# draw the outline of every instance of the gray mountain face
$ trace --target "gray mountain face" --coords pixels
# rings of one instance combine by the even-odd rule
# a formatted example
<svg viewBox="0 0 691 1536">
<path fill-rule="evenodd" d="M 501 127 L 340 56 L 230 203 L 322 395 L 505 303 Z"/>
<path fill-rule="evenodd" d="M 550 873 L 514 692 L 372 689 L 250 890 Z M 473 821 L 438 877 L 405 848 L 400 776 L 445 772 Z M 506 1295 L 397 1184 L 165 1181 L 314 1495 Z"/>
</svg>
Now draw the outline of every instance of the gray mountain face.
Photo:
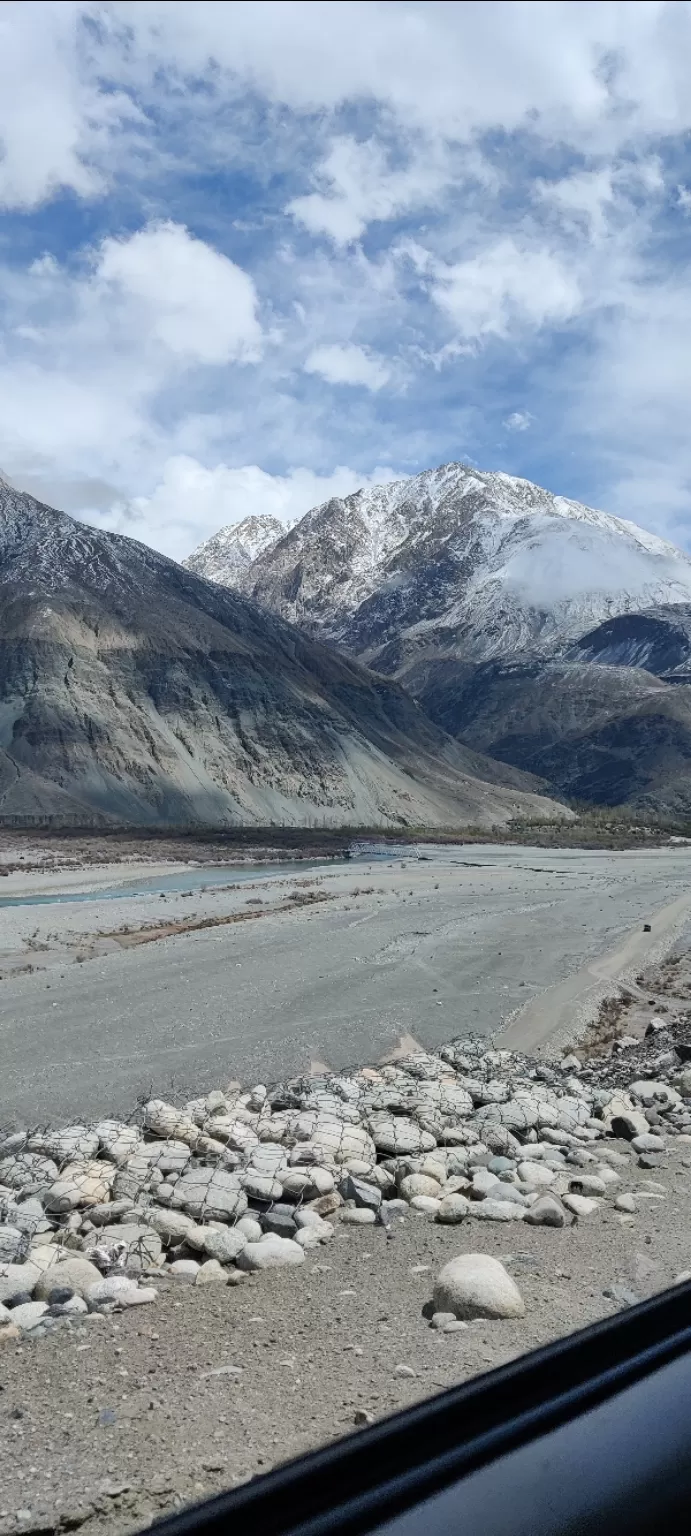
<svg viewBox="0 0 691 1536">
<path fill-rule="evenodd" d="M 669 544 L 630 523 L 554 495 L 526 481 L 449 464 L 406 481 L 365 489 L 343 500 L 336 498 L 311 512 L 231 582 L 268 609 L 351 652 L 383 672 L 401 677 L 427 657 L 454 656 L 477 661 L 524 652 L 550 657 L 611 616 L 661 604 L 691 602 L 691 560 Z"/>
<path fill-rule="evenodd" d="M 231 587 L 241 585 L 242 579 L 256 558 L 279 541 L 287 531 L 287 526 L 274 517 L 265 514 L 245 517 L 241 522 L 225 526 L 199 546 L 193 553 L 182 562 L 184 567 L 209 580 Z"/>
<path fill-rule="evenodd" d="M 647 609 L 641 612 L 622 615 L 609 620 L 583 636 L 573 645 L 569 654 L 573 659 L 620 667 L 639 667 L 659 676 L 668 677 L 671 682 L 691 679 L 691 605 L 678 604 Z"/>
<path fill-rule="evenodd" d="M 632 524 L 559 497 L 525 481 L 451 464 L 399 483 L 369 489 L 319 507 L 253 562 L 238 581 L 258 602 L 401 681 L 437 723 L 467 745 L 548 780 L 553 793 L 605 804 L 632 804 L 651 810 L 691 813 L 691 694 L 682 681 L 691 679 L 691 560 L 679 550 Z"/>
<path fill-rule="evenodd" d="M 0 820 L 50 818 L 83 824 L 114 819 L 139 824 L 422 824 L 503 823 L 512 816 L 560 812 L 533 790 L 541 786 L 514 769 L 488 761 L 442 733 L 396 684 L 371 675 L 361 665 L 315 642 L 236 593 L 212 584 L 135 541 L 86 527 L 6 485 L 0 486 Z"/>
</svg>

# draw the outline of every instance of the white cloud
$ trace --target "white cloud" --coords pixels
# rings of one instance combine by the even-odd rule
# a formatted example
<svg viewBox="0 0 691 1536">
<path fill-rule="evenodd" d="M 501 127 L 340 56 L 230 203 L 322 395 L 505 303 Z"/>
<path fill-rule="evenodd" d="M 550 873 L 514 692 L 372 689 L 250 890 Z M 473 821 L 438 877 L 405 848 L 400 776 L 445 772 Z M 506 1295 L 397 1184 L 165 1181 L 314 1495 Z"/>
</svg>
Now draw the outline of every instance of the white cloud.
<svg viewBox="0 0 691 1536">
<path fill-rule="evenodd" d="M 386 384 L 390 376 L 390 370 L 382 360 L 363 347 L 354 344 L 340 345 L 320 345 L 310 353 L 305 362 L 304 367 L 306 372 L 319 374 L 329 383 L 364 387 L 371 391 L 378 391 Z"/>
<path fill-rule="evenodd" d="M 268 514 L 289 524 L 334 496 L 344 497 L 364 486 L 405 477 L 388 466 L 379 466 L 366 476 L 346 466 L 338 466 L 329 474 L 321 475 L 303 467 L 291 468 L 286 475 L 270 475 L 255 464 L 234 468 L 222 463 L 210 469 L 188 455 L 177 455 L 167 459 L 159 482 L 150 497 L 138 497 L 104 512 L 84 510 L 85 519 L 147 542 L 174 558 L 183 559 L 194 547 L 222 527 L 254 514 Z"/>
<path fill-rule="evenodd" d="M 518 410 L 511 413 L 503 422 L 504 427 L 511 432 L 523 432 L 529 429 L 534 422 L 534 418 L 530 412 Z"/>
<path fill-rule="evenodd" d="M 313 179 L 320 190 L 293 199 L 286 209 L 312 233 L 329 235 L 338 245 L 359 239 L 371 221 L 390 219 L 414 207 L 434 204 L 451 178 L 451 170 L 438 149 L 427 144 L 426 151 L 418 148 L 403 169 L 392 168 L 384 147 L 375 140 L 359 142 L 349 135 L 333 139 L 328 155 L 316 168 Z"/>
<path fill-rule="evenodd" d="M 119 292 L 129 310 L 130 318 L 180 359 L 208 364 L 221 364 L 232 360 L 256 362 L 260 351 L 261 332 L 257 317 L 257 297 L 252 278 L 225 256 L 189 233 L 185 227 L 170 221 L 152 225 L 124 239 L 106 239 L 101 247 L 96 267 L 96 278 Z"/>
<path fill-rule="evenodd" d="M 596 238 L 604 233 L 607 223 L 607 216 L 613 205 L 615 198 L 612 166 L 592 171 L 580 171 L 554 182 L 537 181 L 535 190 L 538 197 L 553 205 L 560 214 L 567 228 L 575 229 L 579 224 L 585 226 L 586 232 Z"/>
<path fill-rule="evenodd" d="M 511 237 L 505 237 L 477 255 L 447 267 L 438 266 L 431 290 L 434 299 L 450 318 L 459 337 L 471 343 L 491 335 L 505 339 L 513 330 L 525 327 L 539 328 L 548 322 L 562 323 L 577 313 L 583 303 L 578 282 L 560 257 L 547 248 L 522 247 Z"/>
<path fill-rule="evenodd" d="M 0 7 L 0 206 L 31 208 L 63 188 L 87 199 L 103 192 L 109 179 L 100 162 L 100 149 L 127 126 L 142 119 L 141 113 L 126 92 L 100 82 L 98 65 L 88 47 L 88 35 L 82 23 L 89 12 L 95 15 L 99 7 L 79 4 L 71 0 L 22 0 L 22 4 L 6 0 Z"/>
</svg>

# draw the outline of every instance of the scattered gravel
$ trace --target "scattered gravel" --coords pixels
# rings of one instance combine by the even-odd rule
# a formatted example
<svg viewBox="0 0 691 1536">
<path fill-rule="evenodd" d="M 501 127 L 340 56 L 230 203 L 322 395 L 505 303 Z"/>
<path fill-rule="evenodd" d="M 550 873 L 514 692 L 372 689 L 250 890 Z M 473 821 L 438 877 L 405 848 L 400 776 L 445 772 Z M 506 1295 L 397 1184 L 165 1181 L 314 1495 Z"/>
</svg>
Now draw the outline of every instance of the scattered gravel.
<svg viewBox="0 0 691 1536">
<path fill-rule="evenodd" d="M 0 1533 L 85 1524 L 94 1532 L 131 1526 L 409 1401 L 669 1283 L 690 1266 L 684 1215 L 691 1213 L 691 1072 L 671 1022 L 595 1061 L 573 1055 L 551 1066 L 470 1038 L 454 1041 L 436 1054 L 417 1052 L 389 1066 L 242 1089 L 235 1083 L 179 1106 L 152 1100 L 130 1121 L 27 1130 L 0 1139 L 0 1385 L 0 1413 L 9 1413 Z M 228 1446 L 225 1422 L 237 1419 L 237 1399 L 215 1398 L 213 1412 L 188 1399 L 188 1379 L 243 1384 L 244 1434 Z M 30 1453 L 43 1459 L 51 1476 L 33 1481 L 21 1444 L 26 1400 L 37 1423 Z M 103 1491 L 110 1473 L 98 1436 L 114 1435 L 108 1452 L 120 1492 Z M 84 1506 L 69 1505 L 68 1490 L 81 1488 Z M 289 1380 L 300 1414 L 291 1420 Z M 117 1363 L 127 1339 L 127 1366 Z"/>
</svg>

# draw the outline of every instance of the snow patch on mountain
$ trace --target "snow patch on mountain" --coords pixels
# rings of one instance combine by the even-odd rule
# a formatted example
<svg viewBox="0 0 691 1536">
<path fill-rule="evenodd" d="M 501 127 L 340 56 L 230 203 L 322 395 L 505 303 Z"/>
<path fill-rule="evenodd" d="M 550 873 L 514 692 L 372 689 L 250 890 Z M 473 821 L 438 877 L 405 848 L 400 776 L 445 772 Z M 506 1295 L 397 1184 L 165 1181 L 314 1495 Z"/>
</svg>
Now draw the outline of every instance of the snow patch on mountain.
<svg viewBox="0 0 691 1536">
<path fill-rule="evenodd" d="M 239 523 L 225 526 L 195 549 L 182 563 L 188 569 L 208 579 L 227 586 L 237 585 L 237 577 L 243 574 L 257 557 L 283 537 L 290 525 L 270 515 L 250 515 Z"/>
<path fill-rule="evenodd" d="M 284 617 L 347 648 L 377 667 L 400 672 L 424 648 L 479 659 L 524 649 L 550 655 L 609 616 L 654 605 L 687 602 L 691 599 L 691 559 L 672 545 L 632 523 L 554 494 L 527 481 L 501 472 L 481 472 L 460 464 L 447 464 L 410 479 L 364 489 L 344 499 L 335 498 L 308 513 L 288 534 L 258 555 L 244 571 L 236 570 L 229 581 Z"/>
</svg>

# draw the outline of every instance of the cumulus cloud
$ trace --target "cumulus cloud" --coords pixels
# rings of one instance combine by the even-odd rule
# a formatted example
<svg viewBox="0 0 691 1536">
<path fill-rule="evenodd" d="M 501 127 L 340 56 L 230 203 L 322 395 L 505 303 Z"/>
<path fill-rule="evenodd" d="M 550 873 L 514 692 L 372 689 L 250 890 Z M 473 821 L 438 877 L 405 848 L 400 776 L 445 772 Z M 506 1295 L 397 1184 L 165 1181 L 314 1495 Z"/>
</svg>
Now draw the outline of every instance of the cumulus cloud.
<svg viewBox="0 0 691 1536">
<path fill-rule="evenodd" d="M 290 200 L 287 210 L 312 233 L 329 235 L 338 245 L 358 239 L 371 222 L 390 219 L 410 209 L 433 204 L 453 174 L 437 146 L 425 145 L 423 150 L 419 147 L 403 168 L 393 168 L 383 146 L 374 139 L 359 143 L 351 136 L 343 136 L 333 140 L 328 154 L 315 169 L 313 179 L 319 190 Z"/>
<path fill-rule="evenodd" d="M 308 356 L 304 365 L 306 372 L 320 375 L 330 383 L 364 387 L 371 391 L 378 391 L 386 384 L 390 376 L 390 371 L 383 361 L 363 347 L 354 344 L 340 345 L 334 344 L 317 347 Z"/>
<path fill-rule="evenodd" d="M 128 308 L 131 321 L 145 326 L 149 334 L 180 358 L 207 364 L 219 364 L 234 360 L 245 362 L 256 361 L 260 354 L 261 331 L 257 316 L 257 296 L 251 277 L 227 257 L 189 233 L 185 227 L 168 221 L 149 226 L 125 239 L 106 239 L 101 247 L 96 266 L 96 278 L 119 294 Z"/>
<path fill-rule="evenodd" d="M 533 423 L 534 419 L 530 412 L 518 410 L 513 412 L 504 420 L 503 424 L 506 429 L 512 432 L 523 432 L 529 429 Z"/>
<path fill-rule="evenodd" d="M 489 336 L 506 337 L 514 330 L 525 326 L 539 328 L 549 322 L 563 323 L 578 312 L 582 299 L 577 280 L 561 257 L 547 248 L 532 248 L 519 245 L 513 237 L 506 237 L 473 257 L 446 267 L 437 267 L 431 291 L 436 303 L 448 314 L 459 336 L 466 341 L 476 341 Z"/>
<path fill-rule="evenodd" d="M 684 268 L 691 192 L 690 3 L 498 1 L 491 6 L 400 0 L 272 0 L 221 6 L 212 0 L 30 0 L 0 4 L 0 208 L 13 209 L 0 270 L 0 463 L 51 498 L 165 542 L 164 518 L 176 529 L 168 546 L 182 552 L 197 541 L 195 518 L 226 520 L 238 464 L 269 475 L 268 502 L 303 473 L 328 482 L 333 465 L 392 463 L 411 471 L 460 455 L 492 467 L 499 446 L 507 468 L 685 536 L 691 479 L 687 429 L 691 327 Z"/>
</svg>

